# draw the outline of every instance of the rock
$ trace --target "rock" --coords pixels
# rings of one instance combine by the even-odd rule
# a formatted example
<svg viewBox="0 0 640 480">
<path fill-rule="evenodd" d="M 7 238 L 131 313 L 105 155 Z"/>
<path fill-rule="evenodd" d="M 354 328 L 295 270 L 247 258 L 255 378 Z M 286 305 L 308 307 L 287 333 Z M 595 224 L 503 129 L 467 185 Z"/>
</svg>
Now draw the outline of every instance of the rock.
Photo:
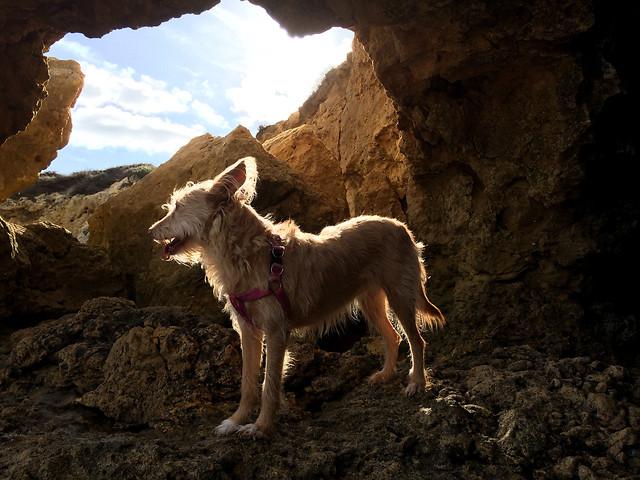
<svg viewBox="0 0 640 480">
<path fill-rule="evenodd" d="M 291 361 L 284 383 L 285 398 L 277 431 L 268 442 L 251 442 L 213 436 L 214 427 L 234 410 L 239 399 L 240 353 L 238 336 L 214 317 L 197 314 L 180 307 L 138 307 L 129 300 L 101 297 L 86 302 L 78 313 L 12 333 L 0 329 L 0 433 L 4 446 L 0 469 L 9 478 L 41 477 L 66 478 L 70 474 L 94 478 L 165 478 L 172 475 L 182 478 L 236 476 L 246 478 L 317 478 L 321 475 L 383 479 L 392 474 L 404 478 L 422 478 L 427 470 L 435 480 L 454 478 L 494 478 L 521 479 L 534 469 L 541 478 L 629 478 L 634 472 L 639 430 L 626 421 L 622 429 L 613 430 L 605 418 L 595 418 L 589 407 L 589 394 L 581 388 L 587 378 L 607 369 L 577 357 L 559 360 L 525 347 L 506 347 L 484 356 L 470 356 L 432 364 L 430 391 L 408 399 L 402 392 L 409 367 L 407 359 L 401 356 L 398 375 L 385 385 L 369 387 L 366 378 L 382 364 L 383 356 L 370 346 L 381 339 L 366 337 L 345 353 L 325 352 L 306 339 L 294 339 L 290 346 Z M 484 366 L 500 359 L 505 363 L 493 370 L 498 379 L 490 389 L 469 391 L 466 386 L 481 384 L 476 377 L 486 378 Z M 637 397 L 608 395 L 618 410 L 638 409 Z M 543 398 L 526 392 L 544 392 L 558 371 L 567 385 Z M 630 391 L 634 382 L 623 376 L 610 384 L 617 391 Z M 509 370 L 512 363 L 519 363 L 525 370 Z M 522 396 L 512 387 L 523 384 Z M 569 372 L 568 365 L 583 367 Z"/>
<path fill-rule="evenodd" d="M 175 415 L 212 415 L 211 406 L 231 398 L 237 400 L 241 367 L 241 359 L 238 339 L 234 332 L 214 324 L 191 326 L 161 326 L 147 320 L 144 326 L 134 327 L 115 341 L 104 364 L 105 379 L 95 390 L 88 392 L 78 400 L 82 405 L 98 408 L 109 417 L 125 423 L 153 425 L 168 421 Z"/>
<path fill-rule="evenodd" d="M 71 60 L 62 61 L 51 57 L 47 61 L 49 68 L 49 79 L 46 85 L 47 96 L 37 114 L 25 130 L 13 136 L 0 146 L 0 203 L 12 194 L 32 184 L 37 180 L 39 172 L 45 169 L 57 155 L 57 151 L 68 143 L 71 130 L 71 117 L 70 110 L 73 106 L 83 87 L 84 76 L 81 71 L 79 64 Z"/>
<path fill-rule="evenodd" d="M 306 124 L 286 131 L 263 143 L 265 150 L 276 157 L 282 160 L 323 196 L 323 202 L 336 214 L 336 218 L 345 218 L 349 216 L 342 173 L 337 159 L 325 146 L 316 134 L 313 128 Z"/>
<path fill-rule="evenodd" d="M 320 96 L 349 84 L 348 95 L 361 93 L 361 103 L 334 97 L 332 106 L 319 116 L 350 121 L 366 133 L 349 135 L 348 122 L 326 122 L 314 132 L 339 161 L 344 176 L 350 214 L 373 211 L 405 218 L 418 238 L 429 245 L 425 253 L 433 280 L 429 293 L 449 319 L 451 343 L 442 345 L 442 352 L 489 352 L 496 344 L 534 342 L 538 347 L 561 355 L 607 352 L 627 362 L 635 362 L 638 333 L 633 286 L 618 272 L 638 269 L 637 241 L 640 206 L 633 179 L 637 162 L 636 131 L 626 119 L 635 118 L 638 94 L 635 73 L 635 5 L 621 1 L 599 9 L 584 0 L 545 5 L 528 2 L 418 2 L 314 2 L 256 0 L 292 34 L 309 34 L 337 25 L 352 27 L 369 57 L 374 74 L 351 79 L 344 68 L 335 69 L 334 86 L 319 89 Z M 216 3 L 212 0 L 136 2 L 121 5 L 94 0 L 80 4 L 31 0 L 0 12 L 0 70 L 2 76 L 0 141 L 24 128 L 41 105 L 47 73 L 42 51 L 69 30 L 97 36 L 117 27 L 151 25 L 188 12 L 200 12 Z M 371 80 L 375 79 L 389 98 L 388 108 L 373 111 L 365 105 L 374 98 Z M 307 122 L 304 108 L 289 123 L 297 127 Z M 338 142 L 336 132 L 345 134 Z"/>
<path fill-rule="evenodd" d="M 370 59 L 359 42 L 354 41 L 354 49 L 345 63 L 328 73 L 319 88 L 289 119 L 261 130 L 257 137 L 268 151 L 300 171 L 309 170 L 308 164 L 322 162 L 335 171 L 333 175 L 342 184 L 330 185 L 323 187 L 335 191 L 342 197 L 341 191 L 345 190 L 350 216 L 365 214 L 376 214 L 395 217 L 404 220 L 407 185 L 412 183 L 404 156 L 399 150 L 398 142 L 400 134 L 396 126 L 397 120 L 393 103 L 376 77 Z M 300 148 L 301 143 L 313 148 L 314 154 Z M 332 167 L 337 161 L 339 168 Z"/>
<path fill-rule="evenodd" d="M 181 149 L 168 161 L 157 168 L 133 186 L 108 200 L 99 207 L 89 221 L 90 234 L 89 243 L 100 245 L 106 248 L 115 264 L 119 266 L 129 279 L 129 297 L 134 298 L 139 305 L 182 305 L 199 312 L 208 312 L 219 309 L 210 287 L 205 283 L 203 271 L 199 268 L 190 268 L 163 260 L 162 247 L 153 243 L 147 235 L 147 228 L 166 213 L 160 208 L 169 198 L 175 188 L 183 186 L 188 181 L 198 181 L 213 178 L 228 165 L 245 156 L 254 156 L 257 160 L 259 174 L 258 195 L 253 204 L 259 212 L 272 214 L 276 220 L 295 219 L 304 230 L 318 231 L 324 226 L 342 219 L 327 204 L 327 199 L 309 185 L 286 164 L 267 153 L 245 128 L 239 127 L 223 138 L 204 135 L 194 139 Z"/>
<path fill-rule="evenodd" d="M 4 323 L 14 323 L 18 325 L 27 325 L 33 322 L 50 318 L 56 318 L 64 314 L 76 312 L 86 300 L 103 295 L 120 295 L 124 293 L 124 280 L 119 271 L 112 265 L 107 254 L 102 247 L 82 245 L 65 229 L 51 224 L 37 223 L 25 227 L 6 222 L 0 217 L 0 271 L 2 275 L 3 288 L 0 292 L 0 317 Z"/>
<path fill-rule="evenodd" d="M 16 200 L 9 199 L 0 205 L 0 214 L 9 221 L 19 223 L 23 225 L 39 221 L 48 222 L 62 227 L 68 230 L 82 243 L 86 243 L 89 236 L 89 228 L 88 221 L 98 206 L 122 190 L 131 186 L 135 182 L 128 178 L 125 178 L 106 189 L 91 195 L 75 195 L 70 197 L 60 193 L 43 194 L 33 198 L 22 197 Z"/>
</svg>

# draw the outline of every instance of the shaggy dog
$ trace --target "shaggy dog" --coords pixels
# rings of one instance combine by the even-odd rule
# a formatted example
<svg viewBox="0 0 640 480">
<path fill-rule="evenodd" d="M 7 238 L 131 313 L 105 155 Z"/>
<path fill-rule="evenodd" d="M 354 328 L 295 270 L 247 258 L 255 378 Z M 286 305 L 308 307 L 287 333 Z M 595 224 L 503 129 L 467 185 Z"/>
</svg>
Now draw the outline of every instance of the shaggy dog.
<svg viewBox="0 0 640 480">
<path fill-rule="evenodd" d="M 214 179 L 186 186 L 174 192 L 169 203 L 164 205 L 167 215 L 150 227 L 149 234 L 155 241 L 164 244 L 164 257 L 188 264 L 201 263 L 216 296 L 223 300 L 241 339 L 242 361 L 241 399 L 238 410 L 215 429 L 218 435 L 238 434 L 255 438 L 269 435 L 273 430 L 279 405 L 285 353 L 291 332 L 295 329 L 326 331 L 342 322 L 356 305 L 383 336 L 385 347 L 385 362 L 382 370 L 369 377 L 372 384 L 388 382 L 395 374 L 400 336 L 389 319 L 388 306 L 393 311 L 410 345 L 412 365 L 405 394 L 412 395 L 425 390 L 424 343 L 418 327 L 438 328 L 446 324 L 443 315 L 428 299 L 424 290 L 426 276 L 421 257 L 422 245 L 416 243 L 411 233 L 404 224 L 393 219 L 375 216 L 361 216 L 337 225 L 324 228 L 319 235 L 302 232 L 294 222 L 275 223 L 257 213 L 249 204 L 255 195 L 257 176 L 256 160 L 248 156 L 234 163 Z M 254 424 L 249 421 L 260 399 L 259 376 L 264 341 L 266 345 L 266 362 L 260 414 Z"/>
</svg>

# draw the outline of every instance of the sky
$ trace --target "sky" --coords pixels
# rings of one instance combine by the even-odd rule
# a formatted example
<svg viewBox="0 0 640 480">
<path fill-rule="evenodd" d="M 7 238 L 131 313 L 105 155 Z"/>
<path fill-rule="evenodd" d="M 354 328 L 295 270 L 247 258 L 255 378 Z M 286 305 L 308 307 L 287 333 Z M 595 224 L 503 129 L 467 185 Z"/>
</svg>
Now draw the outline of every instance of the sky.
<svg viewBox="0 0 640 480">
<path fill-rule="evenodd" d="M 208 132 L 215 136 L 224 136 L 240 124 L 256 135 L 259 126 L 272 124 L 285 119 L 297 110 L 319 84 L 327 71 L 343 62 L 351 48 L 353 33 L 347 30 L 335 28 L 322 34 L 293 39 L 260 7 L 238 0 L 223 0 L 216 7 L 199 15 L 185 15 L 156 27 L 116 30 L 99 39 L 90 39 L 81 34 L 69 33 L 49 49 L 48 56 L 79 61 L 85 77 L 83 90 L 71 112 L 73 126 L 69 144 L 60 151 L 47 170 L 67 174 L 77 171 L 109 168 L 113 166 L 140 163 L 162 164 L 192 138 Z"/>
</svg>

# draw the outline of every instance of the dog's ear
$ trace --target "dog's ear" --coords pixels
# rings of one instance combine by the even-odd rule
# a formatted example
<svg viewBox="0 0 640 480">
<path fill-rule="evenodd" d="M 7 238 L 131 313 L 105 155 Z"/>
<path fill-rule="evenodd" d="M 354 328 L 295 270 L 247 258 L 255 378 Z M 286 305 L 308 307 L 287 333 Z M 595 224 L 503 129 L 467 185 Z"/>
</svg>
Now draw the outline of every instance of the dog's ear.
<svg viewBox="0 0 640 480">
<path fill-rule="evenodd" d="M 244 201 L 250 202 L 255 195 L 256 184 L 257 180 L 257 169 L 254 157 L 246 157 L 239 160 L 229 167 L 216 177 L 211 193 L 220 201 L 220 198 L 229 199 L 240 189 Z"/>
</svg>

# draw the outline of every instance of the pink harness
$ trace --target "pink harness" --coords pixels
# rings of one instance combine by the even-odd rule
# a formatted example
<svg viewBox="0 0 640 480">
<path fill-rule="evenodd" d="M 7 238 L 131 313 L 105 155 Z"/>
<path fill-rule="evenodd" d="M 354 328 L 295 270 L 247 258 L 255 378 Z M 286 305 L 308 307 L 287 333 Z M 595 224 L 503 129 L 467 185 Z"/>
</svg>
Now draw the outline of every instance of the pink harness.
<svg viewBox="0 0 640 480">
<path fill-rule="evenodd" d="M 285 247 L 278 243 L 272 242 L 271 255 L 270 278 L 269 288 L 265 289 L 257 288 L 248 292 L 238 295 L 228 295 L 230 301 L 236 310 L 245 321 L 251 326 L 255 326 L 247 312 L 246 306 L 246 302 L 254 301 L 269 295 L 273 294 L 287 316 L 290 316 L 290 302 L 282 286 L 281 280 L 281 276 L 284 270 L 282 259 L 285 251 Z M 276 234 L 274 239 L 279 243 L 283 240 Z"/>
</svg>

